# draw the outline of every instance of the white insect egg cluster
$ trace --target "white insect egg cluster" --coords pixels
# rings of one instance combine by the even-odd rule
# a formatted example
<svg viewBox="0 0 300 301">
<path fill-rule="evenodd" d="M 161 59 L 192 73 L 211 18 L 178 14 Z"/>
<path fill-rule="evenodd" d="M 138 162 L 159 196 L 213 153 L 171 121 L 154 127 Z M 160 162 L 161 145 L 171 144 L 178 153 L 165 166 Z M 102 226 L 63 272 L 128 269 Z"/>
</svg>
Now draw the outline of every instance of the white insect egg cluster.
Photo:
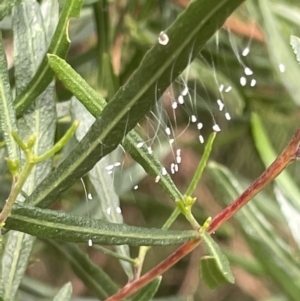
<svg viewBox="0 0 300 301">
<path fill-rule="evenodd" d="M 192 127 L 198 131 L 198 140 L 200 144 L 204 144 L 205 140 L 204 129 L 207 128 L 207 122 L 201 117 L 197 108 L 197 102 L 199 102 L 199 98 L 197 86 L 191 87 L 190 77 L 190 67 L 187 67 L 186 71 L 176 79 L 171 70 L 170 77 L 170 88 L 165 94 L 170 100 L 170 111 L 159 111 L 150 113 L 157 119 L 149 125 L 152 129 L 153 136 L 149 135 L 145 142 L 139 142 L 135 147 L 140 148 L 146 145 L 149 154 L 154 154 L 154 150 L 162 144 L 163 140 L 167 140 L 174 159 L 169 166 L 163 167 L 158 173 L 154 180 L 156 184 L 165 176 L 169 174 L 173 175 L 180 170 L 180 165 L 184 164 L 181 155 L 184 149 L 178 147 L 177 144 L 178 139 L 188 128 Z M 218 122 L 216 116 L 223 116 L 224 121 L 229 122 L 232 118 L 231 113 L 227 107 L 226 103 L 226 99 L 230 99 L 231 95 L 236 92 L 237 86 L 246 87 L 255 87 L 257 83 L 254 72 L 249 65 L 243 61 L 247 61 L 247 57 L 251 52 L 250 44 L 251 39 L 244 48 L 239 50 L 229 31 L 229 40 L 232 47 L 232 51 L 240 67 L 241 74 L 238 82 L 235 82 L 235 87 L 228 83 L 219 81 L 217 71 L 214 70 L 214 62 L 212 65 L 214 79 L 219 97 L 213 100 L 210 95 L 206 105 L 211 116 L 212 123 L 210 126 L 210 130 L 218 133 L 222 131 L 221 126 Z M 177 118 L 183 112 L 188 115 L 188 123 L 179 135 L 176 126 L 177 128 Z M 158 43 L 162 46 L 169 45 L 170 39 L 165 31 L 161 31 L 158 36 Z M 204 95 L 200 95 L 201 101 L 206 98 L 208 94 L 204 85 Z M 212 113 L 212 107 L 215 102 L 218 112 Z M 284 72 L 284 65 L 280 64 L 279 67 L 280 72 Z M 134 185 L 132 190 L 137 190 L 139 185 Z M 173 88 L 178 84 L 179 89 Z M 190 63 L 192 63 L 191 58 L 188 58 Z M 157 90 L 153 94 L 158 95 Z M 155 99 L 158 103 L 161 100 Z M 193 49 L 190 50 L 192 55 Z M 218 46 L 218 41 L 215 45 Z"/>
<path fill-rule="evenodd" d="M 202 83 L 201 73 L 194 75 L 196 69 L 189 67 L 178 77 L 173 72 L 171 67 L 170 78 L 170 86 L 160 99 L 157 95 L 161 93 L 156 89 L 153 93 L 156 105 L 151 112 L 146 118 L 145 123 L 138 125 L 138 129 L 144 140 L 135 144 L 137 149 L 142 149 L 149 155 L 154 155 L 161 163 L 164 159 L 158 156 L 158 150 L 164 149 L 164 157 L 167 153 L 172 155 L 172 159 L 168 161 L 169 163 L 159 169 L 153 180 L 154 183 L 158 183 L 167 176 L 172 176 L 179 172 L 182 166 L 185 164 L 183 155 L 186 150 L 178 142 L 180 137 L 184 135 L 186 131 L 193 129 L 193 136 L 197 132 L 197 143 L 205 144 L 207 132 L 212 132 L 221 133 L 224 122 L 230 122 L 234 115 L 232 103 L 228 105 L 228 100 L 235 96 L 237 89 L 246 88 L 252 88 L 256 86 L 257 82 L 254 71 L 249 63 L 247 57 L 251 54 L 250 42 L 243 48 L 239 50 L 229 32 L 229 40 L 232 47 L 232 51 L 238 63 L 239 71 L 237 79 L 233 82 L 225 81 L 222 77 L 218 77 L 218 72 L 215 68 L 215 62 L 205 62 L 210 68 L 213 75 L 209 84 L 214 84 L 215 88 L 214 94 L 208 92 L 211 87 L 207 87 L 207 82 Z M 112 162 L 105 166 L 105 172 L 114 179 L 116 173 L 122 174 L 126 169 L 122 158 L 118 161 Z M 132 193 L 139 189 L 140 185 L 136 179 L 141 180 L 140 173 L 134 170 L 132 174 L 126 174 L 126 181 L 132 183 L 131 188 Z M 158 47 L 162 47 L 166 46 L 171 42 L 167 32 L 161 31 L 158 36 Z M 105 214 L 108 216 L 114 216 L 122 213 L 120 206 L 114 207 L 106 207 Z M 202 110 L 205 105 L 211 119 L 210 124 L 201 114 Z M 186 126 L 182 127 L 182 119 L 180 119 L 180 128 L 178 119 L 185 115 Z M 279 64 L 278 67 L 279 72 L 285 72 L 285 68 L 284 64 Z M 92 201 L 92 196 L 88 192 L 87 199 Z M 124 158 L 128 155 L 122 148 Z M 92 246 L 92 240 L 89 240 L 87 245 Z M 164 98 L 168 98 L 168 106 L 165 102 Z M 200 111 L 198 105 L 202 102 L 201 110 Z M 201 89 L 196 82 L 202 84 Z M 193 62 L 190 56 L 189 63 Z M 191 57 L 194 49 L 191 49 Z"/>
</svg>

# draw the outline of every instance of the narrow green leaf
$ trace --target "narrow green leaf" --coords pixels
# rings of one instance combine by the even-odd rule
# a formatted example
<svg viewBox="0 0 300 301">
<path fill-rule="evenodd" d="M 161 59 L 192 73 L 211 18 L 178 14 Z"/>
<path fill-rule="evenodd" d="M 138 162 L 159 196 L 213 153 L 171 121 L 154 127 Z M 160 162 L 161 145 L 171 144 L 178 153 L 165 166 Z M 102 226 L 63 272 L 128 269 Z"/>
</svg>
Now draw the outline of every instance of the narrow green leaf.
<svg viewBox="0 0 300 301">
<path fill-rule="evenodd" d="M 10 14 L 13 7 L 17 4 L 21 2 L 23 0 L 2 0 L 0 4 L 0 21 L 3 20 L 4 17 Z"/>
<path fill-rule="evenodd" d="M 269 0 L 263 1 L 256 0 L 252 2 L 255 7 L 254 11 L 258 13 L 258 19 L 262 22 L 269 54 L 274 70 L 289 93 L 294 102 L 298 105 L 300 104 L 299 96 L 300 94 L 300 88 L 298 80 L 300 77 L 300 71 L 299 67 L 295 63 L 294 58 L 291 53 L 286 41 L 284 40 L 284 36 L 280 31 L 279 27 L 276 21 L 276 17 L 275 16 L 270 8 L 272 5 Z"/>
<path fill-rule="evenodd" d="M 41 94 L 53 79 L 53 72 L 49 66 L 46 54 L 35 75 L 30 82 L 18 97 L 15 101 L 15 107 L 17 116 L 21 116 L 24 112 L 31 104 L 35 99 L 35 98 Z M 70 43 L 68 36 L 68 29 L 70 18 L 79 16 L 80 11 L 82 3 L 82 0 L 67 0 L 66 2 L 53 37 L 50 44 L 48 52 L 55 54 L 61 57 L 65 57 L 69 47 Z"/>
<path fill-rule="evenodd" d="M 252 114 L 251 121 L 251 127 L 255 145 L 265 166 L 266 167 L 270 165 L 276 158 L 276 154 L 273 148 L 260 118 L 257 114 Z M 278 186 L 285 196 L 289 201 L 293 207 L 300 211 L 300 205 L 299 201 L 300 197 L 300 191 L 298 187 L 292 178 L 287 171 L 283 171 L 274 181 Z"/>
<path fill-rule="evenodd" d="M 112 295 L 118 291 L 118 287 L 106 273 L 100 268 L 93 263 L 84 252 L 80 250 L 78 246 L 73 245 L 69 244 L 58 244 L 52 241 L 47 242 L 52 246 L 64 256 L 71 266 L 73 270 L 80 279 L 84 282 L 86 286 L 94 292 L 99 299 L 103 300 Z"/>
<path fill-rule="evenodd" d="M 46 283 L 41 280 L 24 275 L 24 276 L 21 283 L 19 291 L 19 295 L 21 300 L 26 300 L 26 298 L 23 293 L 26 295 L 30 292 L 31 296 L 36 296 L 37 299 L 38 297 L 38 300 L 45 300 L 43 299 L 50 300 L 56 294 L 58 290 L 54 287 L 51 285 Z"/>
<path fill-rule="evenodd" d="M 214 289 L 224 284 L 232 283 L 236 282 L 235 281 L 234 277 L 231 271 L 229 262 L 227 258 L 223 253 L 217 243 L 216 244 L 209 234 L 203 233 L 202 238 L 205 244 L 206 250 L 209 254 L 209 256 L 205 256 L 201 258 L 200 265 L 200 273 L 202 278 L 208 286 L 212 289 Z"/>
<path fill-rule="evenodd" d="M 298 245 L 298 246 L 300 250 L 300 235 L 299 231 L 300 225 L 300 212 L 295 209 L 293 205 L 286 199 L 284 195 L 278 187 L 274 187 L 276 188 L 274 190 L 277 201 L 280 205 L 281 210 L 284 216 L 285 216 L 286 222 L 295 241 Z"/>
<path fill-rule="evenodd" d="M 2 40 L 2 34 L 0 31 L 0 115 L 1 129 L 3 133 L 4 137 L 5 144 L 8 152 L 8 158 L 12 161 L 16 161 L 20 159 L 20 151 L 18 146 L 11 134 L 12 130 L 13 131 L 17 132 L 16 120 L 15 113 L 13 107 L 12 101 L 12 97 L 9 80 L 7 68 L 7 62 Z"/>
<path fill-rule="evenodd" d="M 4 249 L 4 253 L 2 259 L 1 273 L 0 288 L 0 296 L 2 296 L 4 300 L 14 300 L 16 294 L 27 267 L 29 255 L 31 251 L 34 240 L 32 236 L 22 233 L 15 231 L 9 231 L 8 238 Z"/>
<path fill-rule="evenodd" d="M 14 49 L 15 74 L 17 95 L 21 93 L 33 77 L 41 61 L 48 46 L 47 38 L 53 34 L 45 27 L 44 20 L 50 28 L 54 27 L 52 23 L 58 18 L 58 11 L 56 17 L 54 12 L 43 19 L 40 9 L 40 5 L 34 0 L 28 0 L 15 7 L 13 11 Z M 18 119 L 19 135 L 23 141 L 26 141 L 29 135 L 36 135 L 36 140 L 33 149 L 34 154 L 39 155 L 43 154 L 53 146 L 55 131 L 55 99 L 54 82 L 52 82 L 40 96 L 35 100 L 34 105 L 28 113 Z M 50 159 L 39 164 L 34 167 L 23 188 L 27 195 L 30 195 L 36 186 L 45 178 L 52 168 L 52 163 Z M 39 29 L 44 27 L 44 31 Z"/>
<path fill-rule="evenodd" d="M 300 40 L 299 38 L 295 36 L 291 36 L 290 39 L 290 43 L 296 56 L 297 61 L 300 63 Z"/>
<path fill-rule="evenodd" d="M 271 8 L 274 13 L 278 16 L 284 19 L 289 23 L 298 26 L 300 25 L 300 12 L 296 3 L 292 4 L 291 2 L 287 5 L 283 2 L 273 2 Z"/>
<path fill-rule="evenodd" d="M 114 180 L 116 193 L 121 196 L 133 189 L 142 181 L 148 174 L 145 170 L 148 166 L 155 170 L 152 171 L 152 177 L 156 172 L 156 175 L 159 175 L 159 171 L 162 171 L 163 167 L 161 163 L 166 156 L 170 153 L 170 144 L 168 140 L 159 139 L 159 145 L 152 146 L 153 150 L 153 153 L 148 151 L 145 153 L 147 146 L 143 141 L 141 137 L 133 129 L 126 137 L 125 141 L 132 139 L 137 134 L 138 136 L 136 140 L 135 145 L 139 146 L 143 144 L 143 147 L 137 148 L 138 154 L 146 154 L 140 158 L 133 156 L 133 151 L 130 151 L 132 156 L 135 161 L 127 167 L 121 170 L 116 170 L 114 174 Z M 175 200 L 182 196 L 173 182 L 169 174 L 165 175 L 161 175 L 160 181 L 158 183 L 165 192 L 171 199 Z M 129 150 L 124 142 L 123 145 L 125 149 L 129 152 Z M 124 181 L 124 178 L 131 179 L 128 181 Z M 148 170 L 149 174 L 151 172 Z"/>
<path fill-rule="evenodd" d="M 55 296 L 53 299 L 53 301 L 67 301 L 71 300 L 72 294 L 72 284 L 69 282 L 64 285 Z"/>
<path fill-rule="evenodd" d="M 114 97 L 106 106 L 101 116 L 97 118 L 86 136 L 75 148 L 64 162 L 47 177 L 29 198 L 30 203 L 41 206 L 47 206 L 58 198 L 60 194 L 71 186 L 77 179 L 81 177 L 89 170 L 102 158 L 117 147 L 124 137 L 151 108 L 160 95 L 155 96 L 157 92 L 161 93 L 170 85 L 170 77 L 180 74 L 191 60 L 196 56 L 201 48 L 221 25 L 232 11 L 244 1 L 240 0 L 200 0 L 192 2 L 189 6 L 166 32 L 169 38 L 169 42 L 166 46 L 157 43 L 147 52 L 140 66 L 124 86 L 120 88 Z"/>
<path fill-rule="evenodd" d="M 101 113 L 106 105 L 107 104 L 104 98 L 102 97 L 90 86 L 87 83 L 67 62 L 56 55 L 52 54 L 47 54 L 49 65 L 52 68 L 59 80 L 63 82 L 66 88 L 70 90 L 81 102 L 94 117 L 98 117 Z"/>
<path fill-rule="evenodd" d="M 59 20 L 59 5 L 58 0 L 43 0 L 40 4 L 40 10 L 43 17 L 44 28 L 45 28 L 47 32 L 46 39 L 48 46 L 51 42 L 51 38 L 52 39 Z"/>
<path fill-rule="evenodd" d="M 156 293 L 159 288 L 161 282 L 162 276 L 160 276 L 156 278 L 146 286 L 139 291 L 131 300 L 132 301 L 150 301 L 154 297 Z"/>
<path fill-rule="evenodd" d="M 258 259 L 266 273 L 271 278 L 278 283 L 284 293 L 288 296 L 289 300 L 298 300 L 297 292 L 300 290 L 300 283 L 294 279 L 300 279 L 300 268 L 299 264 L 294 257 L 294 252 L 288 244 L 284 242 L 269 222 L 265 218 L 254 202 L 250 202 L 239 211 L 235 216 L 242 228 L 244 234 L 256 258 Z M 224 200 L 228 205 L 239 193 L 237 190 L 237 179 L 231 174 L 229 170 L 215 163 L 209 163 L 209 169 L 218 185 L 223 192 Z"/>
<path fill-rule="evenodd" d="M 16 93 L 20 93 L 24 88 L 33 76 L 47 48 L 46 35 L 47 37 L 47 30 L 41 30 L 44 26 L 39 4 L 34 0 L 28 0 L 16 5 L 13 10 L 12 20 L 14 35 L 14 52 Z M 21 232 L 13 231 L 9 231 L 9 236 L 2 259 L 2 269 L 0 287 L 1 294 L 5 300 L 14 300 L 18 288 L 27 268 L 28 261 L 35 238 Z M 22 139 L 27 140 L 29 135 L 35 134 L 37 138 L 33 149 L 36 154 L 44 153 L 53 143 L 55 127 L 54 104 L 54 87 L 52 83 L 45 91 L 35 102 L 34 109 L 28 114 L 18 120 L 19 134 Z M 49 161 L 40 164 L 34 168 L 28 177 L 23 189 L 29 196 L 37 185 L 51 170 L 51 162 Z M 55 19 L 55 15 L 52 15 L 53 19 Z M 19 200 L 23 197 L 19 196 Z"/>
<path fill-rule="evenodd" d="M 54 71 L 56 75 L 64 84 L 81 102 L 91 114 L 95 117 L 100 115 L 106 105 L 106 101 L 93 89 L 85 81 L 70 65 L 60 58 L 54 55 L 48 55 L 49 63 L 50 66 Z M 148 174 L 154 177 L 160 176 L 159 184 L 162 188 L 174 201 L 183 197 L 173 182 L 169 174 L 164 174 L 162 165 L 149 150 L 146 144 L 135 130 L 132 130 L 126 137 L 123 143 L 125 150 L 129 152 L 133 159 L 141 165 Z"/>
<path fill-rule="evenodd" d="M 287 223 L 294 238 L 296 242 L 300 245 L 300 240 L 298 228 L 300 207 L 299 203 L 300 193 L 297 185 L 287 171 L 283 171 L 275 180 L 277 186 L 275 189 L 275 195 L 278 203 L 280 204 L 281 210 L 285 217 Z M 275 159 L 276 155 L 273 149 L 270 141 L 262 123 L 258 115 L 253 114 L 251 120 L 252 131 L 254 139 L 255 145 L 266 167 L 268 165 L 272 162 L 270 161 Z"/>
<path fill-rule="evenodd" d="M 228 259 L 231 265 L 237 266 L 239 267 L 248 273 L 253 275 L 257 277 L 265 277 L 267 276 L 266 272 L 263 268 L 261 263 L 256 259 L 250 258 L 245 258 L 245 256 L 242 252 L 238 253 L 229 248 L 227 249 L 222 248 L 222 250 L 225 255 Z"/>
<path fill-rule="evenodd" d="M 112 153 L 111 153 L 98 162 L 88 173 L 89 180 L 93 185 L 98 197 L 103 214 L 106 220 L 112 223 L 116 223 L 123 224 L 123 217 L 121 213 L 120 202 L 119 198 L 114 189 L 113 177 L 108 172 L 107 167 L 113 163 L 110 160 Z M 72 111 L 74 118 L 81 121 L 76 133 L 76 137 L 79 141 L 83 138 L 95 119 L 77 99 L 72 99 Z M 132 265 L 128 262 L 120 260 L 120 262 L 129 279 L 133 279 L 133 274 Z M 128 245 L 122 245 L 120 246 L 115 246 L 116 252 L 125 257 L 130 257 L 130 251 Z"/>
<path fill-rule="evenodd" d="M 272 279 L 278 283 L 284 293 L 288 296 L 289 300 L 298 300 L 299 298 L 296 292 L 300 289 L 300 282 L 294 280 L 300 278 L 300 266 L 298 262 L 295 262 L 294 251 L 284 242 L 282 240 L 275 229 L 271 225 L 259 212 L 255 205 L 251 203 L 249 206 L 244 209 L 240 218 L 243 219 L 243 229 L 247 241 L 251 249 L 255 256 L 262 264 L 267 273 Z M 251 227 L 244 225 L 247 223 L 251 223 Z"/>
<path fill-rule="evenodd" d="M 164 230 L 153 228 L 144 228 L 112 223 L 102 220 L 97 220 L 79 216 L 74 216 L 66 213 L 45 209 L 41 209 L 29 206 L 16 204 L 10 216 L 5 225 L 7 229 L 18 230 L 39 237 L 56 239 L 62 241 L 87 243 L 90 240 L 96 244 L 120 245 L 124 244 L 135 245 L 165 245 L 182 243 L 190 240 L 197 239 L 199 235 L 196 231 L 186 231 Z"/>
<path fill-rule="evenodd" d="M 159 180 L 158 183 L 166 194 L 167 194 L 173 201 L 184 198 L 180 192 L 174 183 L 171 177 L 168 173 L 164 173 L 165 169 L 159 160 L 157 160 L 155 156 L 150 152 L 147 146 L 139 135 L 136 131 L 132 130 L 126 137 L 123 143 L 125 150 L 129 152 L 133 159 L 140 164 L 149 175 Z"/>
<path fill-rule="evenodd" d="M 33 77 L 47 49 L 46 36 L 42 17 L 39 4 L 34 0 L 29 0 L 25 2 L 24 1 L 14 7 L 12 15 L 12 26 L 14 34 L 13 52 L 15 67 L 16 89 L 16 93 L 17 95 L 21 93 Z M 28 23 L 29 19 L 31 23 Z"/>
<path fill-rule="evenodd" d="M 192 196 L 202 176 L 204 170 L 206 166 L 212 149 L 213 143 L 215 139 L 216 135 L 216 132 L 212 132 L 214 133 L 210 134 L 209 138 L 205 146 L 204 152 L 198 165 L 197 169 L 189 186 L 185 194 L 187 196 Z"/>
</svg>

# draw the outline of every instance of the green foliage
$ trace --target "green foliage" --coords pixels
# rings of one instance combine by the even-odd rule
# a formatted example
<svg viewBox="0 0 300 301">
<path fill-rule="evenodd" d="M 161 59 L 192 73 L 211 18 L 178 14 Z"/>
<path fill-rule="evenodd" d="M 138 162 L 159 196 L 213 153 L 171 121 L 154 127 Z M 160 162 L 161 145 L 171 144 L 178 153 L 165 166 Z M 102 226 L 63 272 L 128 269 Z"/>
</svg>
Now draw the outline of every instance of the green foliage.
<svg viewBox="0 0 300 301">
<path fill-rule="evenodd" d="M 161 276 L 154 280 L 142 289 L 141 288 L 140 292 L 135 295 L 131 300 L 132 301 L 147 301 L 152 300 L 152 299 L 155 295 L 160 285 L 161 281 Z"/>
<path fill-rule="evenodd" d="M 72 294 L 72 287 L 71 283 L 68 283 L 63 286 L 53 299 L 53 301 L 62 301 L 67 300 L 65 301 L 71 300 Z"/>
<path fill-rule="evenodd" d="M 220 248 L 208 234 L 203 233 L 202 239 L 203 239 L 206 249 L 207 253 L 210 254 L 201 258 L 200 265 L 200 272 L 201 276 L 207 285 L 212 289 L 214 289 L 222 285 L 229 283 L 234 283 L 234 277 L 230 269 L 229 261 L 226 257 L 222 252 Z"/>
<path fill-rule="evenodd" d="M 2 210 L 0 214 L 1 243 L 0 300 L 77 300 L 72 294 L 79 294 L 69 281 L 77 276 L 87 288 L 83 293 L 95 300 L 103 300 L 142 281 L 133 297 L 126 296 L 126 300 L 193 300 L 217 300 L 216 295 L 204 286 L 192 284 L 194 257 L 187 268 L 185 261 L 174 273 L 175 284 L 159 275 L 165 270 L 157 263 L 166 258 L 167 271 L 176 261 L 176 252 L 169 257 L 169 245 L 194 246 L 203 242 L 207 255 L 197 258 L 201 277 L 208 286 L 216 291 L 220 285 L 225 285 L 223 298 L 233 287 L 240 296 L 228 300 L 246 300 L 248 293 L 253 300 L 264 300 L 257 292 L 243 292 L 240 278 L 236 285 L 228 263 L 239 266 L 250 275 L 254 275 L 271 297 L 298 301 L 300 266 L 297 256 L 300 244 L 299 229 L 299 177 L 295 166 L 284 172 L 275 180 L 274 190 L 267 190 L 235 215 L 236 225 L 227 224 L 216 233 L 229 246 L 241 232 L 244 239 L 242 244 L 253 256 L 242 261 L 243 255 L 226 247 L 225 253 L 207 232 L 209 221 L 200 227 L 206 217 L 216 214 L 214 203 L 206 200 L 216 199 L 227 206 L 274 160 L 291 135 L 299 116 L 299 38 L 290 35 L 299 25 L 299 13 L 294 7 L 297 2 L 268 0 L 195 0 L 185 7 L 180 6 L 181 1 L 164 0 L 159 2 L 139 0 L 123 1 L 88 0 L 28 0 L 24 1 L 3 1 L 0 5 L 0 80 L 1 162 L 0 166 Z M 180 181 L 166 171 L 164 157 L 172 150 L 179 166 L 184 167 L 169 138 L 159 132 L 171 127 L 173 137 L 192 135 L 192 139 L 174 141 L 177 149 L 189 149 L 190 165 Z M 249 25 L 254 19 L 265 35 L 259 39 L 259 29 L 247 29 L 247 33 L 232 33 L 237 28 L 220 29 L 225 21 L 234 12 L 233 18 Z M 52 268 L 56 272 L 47 289 L 42 275 L 31 276 L 39 269 L 36 258 L 49 263 L 49 280 Z M 166 103 L 170 98 L 179 105 L 178 94 L 185 99 L 182 112 L 176 115 Z M 245 87 L 238 85 L 246 66 L 255 71 Z M 191 113 L 205 127 L 195 135 L 190 129 L 194 123 Z M 141 273 L 144 267 L 159 267 L 151 279 Z M 244 58 L 239 52 L 245 41 L 251 48 L 251 56 Z M 222 99 L 228 117 L 221 119 L 216 102 Z M 177 297 L 174 288 L 181 284 L 180 294 L 186 297 Z M 188 128 L 185 124 L 184 110 L 189 116 Z M 194 143 L 195 139 L 206 140 L 204 145 Z M 160 246 L 159 251 L 156 247 L 145 257 L 151 246 Z M 59 272 L 67 276 L 56 281 Z M 177 128 L 186 128 L 179 134 L 175 133 Z M 174 222 L 176 230 L 168 230 Z M 215 133 L 208 130 L 212 123 Z M 181 214 L 185 217 L 184 221 L 177 217 Z M 75 274 L 69 275 L 67 266 Z M 12 51 L 7 46 L 13 41 Z M 217 136 L 218 124 L 222 130 Z M 251 79 L 258 83 L 249 85 Z M 209 160 L 211 155 L 217 163 Z"/>
</svg>

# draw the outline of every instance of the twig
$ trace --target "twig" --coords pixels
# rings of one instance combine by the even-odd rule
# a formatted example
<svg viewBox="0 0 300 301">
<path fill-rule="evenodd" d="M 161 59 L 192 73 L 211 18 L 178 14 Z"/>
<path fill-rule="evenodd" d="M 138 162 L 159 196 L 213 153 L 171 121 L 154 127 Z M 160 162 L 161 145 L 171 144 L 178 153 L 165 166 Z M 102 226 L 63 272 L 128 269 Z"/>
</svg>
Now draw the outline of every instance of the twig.
<svg viewBox="0 0 300 301">
<path fill-rule="evenodd" d="M 275 178 L 292 162 L 297 159 L 300 159 L 300 127 L 294 135 L 292 139 L 285 149 L 269 167 L 230 205 L 227 207 L 215 217 L 207 228 L 207 232 L 211 234 L 214 232 L 248 202 L 271 181 Z M 134 293 L 170 268 L 182 258 L 188 254 L 200 244 L 201 240 L 200 239 L 186 242 L 167 258 L 155 267 L 136 280 L 126 285 L 118 292 L 105 301 L 120 301 Z"/>
<path fill-rule="evenodd" d="M 216 216 L 215 216 L 207 230 L 208 233 L 212 233 L 237 212 L 241 208 L 247 203 L 260 191 L 269 183 L 273 180 L 293 161 L 300 158 L 300 127 L 294 135 L 291 141 L 283 151 L 269 167 L 235 200 L 232 204 L 227 207 Z"/>
<path fill-rule="evenodd" d="M 139 278 L 134 281 L 127 284 L 118 292 L 112 296 L 106 299 L 106 301 L 120 301 L 138 291 L 142 287 L 149 283 L 149 282 L 157 277 L 157 276 L 162 274 L 175 264 L 182 258 L 188 254 L 199 245 L 200 240 L 194 240 L 186 243 L 181 246 L 173 253 L 167 258 L 159 264 Z"/>
</svg>

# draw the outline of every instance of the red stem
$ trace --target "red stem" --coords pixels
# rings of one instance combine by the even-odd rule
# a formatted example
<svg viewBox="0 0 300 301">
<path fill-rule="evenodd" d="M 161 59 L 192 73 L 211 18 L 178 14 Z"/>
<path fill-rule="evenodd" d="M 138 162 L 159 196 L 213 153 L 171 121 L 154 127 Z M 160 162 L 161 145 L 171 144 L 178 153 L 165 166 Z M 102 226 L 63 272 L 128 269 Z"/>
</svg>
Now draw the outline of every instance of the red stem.
<svg viewBox="0 0 300 301">
<path fill-rule="evenodd" d="M 207 230 L 209 234 L 213 233 L 215 231 L 249 201 L 265 186 L 282 172 L 286 168 L 288 164 L 297 159 L 300 158 L 300 128 L 299 128 L 288 145 L 272 164 L 263 172 L 261 176 L 254 181 L 236 200 L 216 216 L 215 216 Z M 138 279 L 126 285 L 118 292 L 105 301 L 120 301 L 134 293 L 170 268 L 182 258 L 188 254 L 200 244 L 201 240 L 188 241 L 181 246 L 173 253 L 163 261 Z"/>
<path fill-rule="evenodd" d="M 299 157 L 300 153 L 299 142 L 300 144 L 300 127 L 294 135 L 292 139 L 287 146 L 283 151 L 276 159 L 249 187 L 232 203 L 222 211 L 216 216 L 215 216 L 207 230 L 207 232 L 211 234 L 230 218 L 241 208 L 246 204 L 260 191 L 270 182 L 274 179 L 293 161 Z"/>
<path fill-rule="evenodd" d="M 197 240 L 190 241 L 185 243 L 181 246 L 173 253 L 163 261 L 139 278 L 132 282 L 127 284 L 118 292 L 104 301 L 120 301 L 138 291 L 139 289 L 147 284 L 158 276 L 162 274 L 181 259 L 188 254 L 199 245 L 201 239 Z"/>
</svg>

